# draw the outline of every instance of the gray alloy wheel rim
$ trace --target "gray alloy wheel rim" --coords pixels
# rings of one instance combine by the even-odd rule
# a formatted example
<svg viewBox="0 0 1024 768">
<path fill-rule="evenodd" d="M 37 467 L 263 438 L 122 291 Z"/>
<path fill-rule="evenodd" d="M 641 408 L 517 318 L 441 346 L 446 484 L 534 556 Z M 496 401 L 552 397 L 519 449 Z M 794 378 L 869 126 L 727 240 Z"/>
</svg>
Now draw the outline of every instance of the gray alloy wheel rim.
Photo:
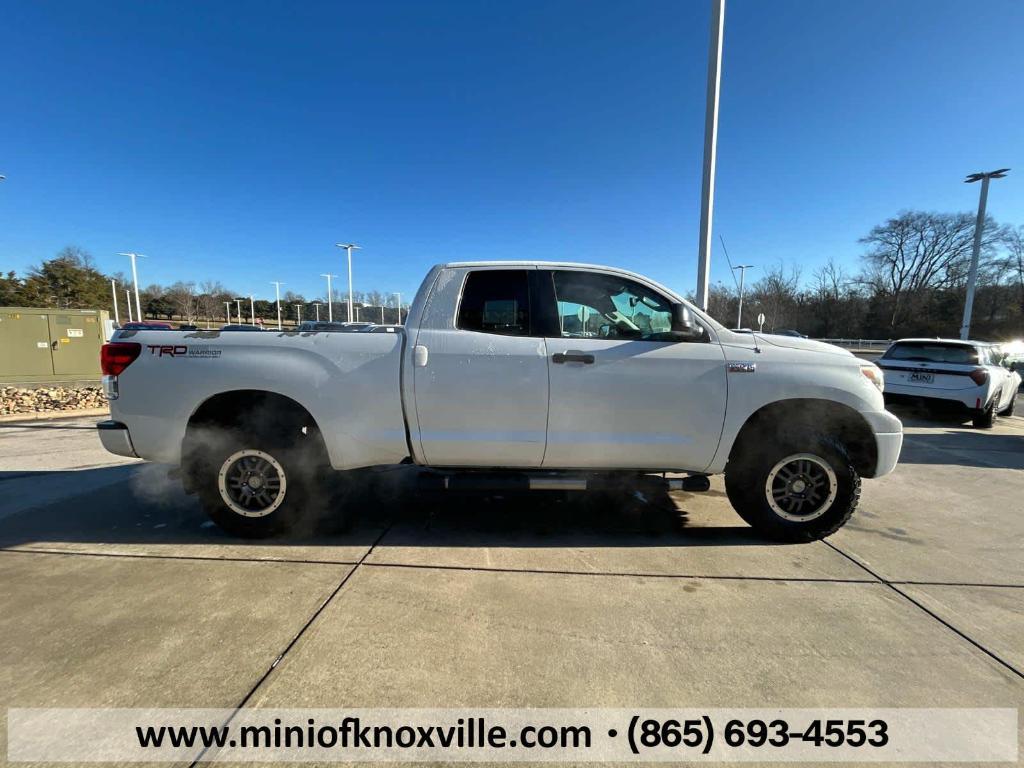
<svg viewBox="0 0 1024 768">
<path fill-rule="evenodd" d="M 838 482 L 834 471 L 827 461 L 821 457 L 810 453 L 799 453 L 788 456 L 777 462 L 769 473 L 765 485 L 766 500 L 773 512 L 783 519 L 792 522 L 809 522 L 822 516 L 832 507 L 838 492 Z"/>
<path fill-rule="evenodd" d="M 272 514 L 284 501 L 287 490 L 287 478 L 283 467 L 271 454 L 255 449 L 243 449 L 226 458 L 218 472 L 218 490 L 225 505 L 238 515 L 250 518 L 259 518 Z"/>
</svg>

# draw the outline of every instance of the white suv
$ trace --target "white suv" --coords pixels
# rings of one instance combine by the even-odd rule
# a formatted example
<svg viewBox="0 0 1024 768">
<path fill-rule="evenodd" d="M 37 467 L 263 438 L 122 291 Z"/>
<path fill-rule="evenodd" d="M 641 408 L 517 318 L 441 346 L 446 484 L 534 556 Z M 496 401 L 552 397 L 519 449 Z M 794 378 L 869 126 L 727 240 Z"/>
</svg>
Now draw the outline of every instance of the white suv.
<svg viewBox="0 0 1024 768">
<path fill-rule="evenodd" d="M 1011 415 L 1021 380 L 1020 375 L 999 364 L 1000 357 L 988 343 L 943 339 L 903 339 L 892 344 L 878 362 L 884 373 L 886 402 L 922 402 L 938 409 L 958 411 L 970 415 L 976 427 L 991 428 L 996 415 Z"/>
</svg>

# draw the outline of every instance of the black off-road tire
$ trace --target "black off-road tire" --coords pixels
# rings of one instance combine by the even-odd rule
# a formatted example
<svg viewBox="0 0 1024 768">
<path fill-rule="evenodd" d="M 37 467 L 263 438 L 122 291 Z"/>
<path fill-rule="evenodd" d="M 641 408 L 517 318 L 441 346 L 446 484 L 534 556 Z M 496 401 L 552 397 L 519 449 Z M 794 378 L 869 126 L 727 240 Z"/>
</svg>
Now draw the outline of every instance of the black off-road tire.
<svg viewBox="0 0 1024 768">
<path fill-rule="evenodd" d="M 232 535 L 248 538 L 264 538 L 287 533 L 310 533 L 332 504 L 334 497 L 330 474 L 318 435 L 288 440 L 274 435 L 223 429 L 207 435 L 194 467 L 195 487 L 204 510 L 217 525 Z M 237 491 L 239 475 L 246 472 L 249 465 L 263 477 L 262 484 L 277 478 L 277 492 L 271 494 L 271 503 L 254 502 L 248 512 Z"/>
<path fill-rule="evenodd" d="M 994 426 L 996 419 L 996 412 L 995 408 L 998 400 L 998 395 L 994 395 L 989 405 L 982 411 L 973 417 L 972 423 L 975 428 L 984 429 L 989 429 Z"/>
<path fill-rule="evenodd" d="M 851 517 L 860 500 L 861 479 L 842 446 L 826 437 L 809 432 L 802 435 L 798 433 L 773 441 L 768 435 L 752 441 L 756 445 L 740 446 L 725 470 L 725 486 L 730 503 L 739 515 L 760 534 L 775 540 L 789 542 L 809 542 L 825 538 L 841 528 Z M 802 456 L 812 456 L 829 467 L 835 478 L 833 500 L 819 513 L 813 511 L 804 519 L 790 513 L 791 520 L 784 517 L 772 507 L 766 485 L 775 467 L 786 458 Z M 812 469 L 821 472 L 814 460 L 800 459 L 811 463 Z M 825 478 L 830 487 L 825 497 L 833 491 L 831 478 Z"/>
</svg>

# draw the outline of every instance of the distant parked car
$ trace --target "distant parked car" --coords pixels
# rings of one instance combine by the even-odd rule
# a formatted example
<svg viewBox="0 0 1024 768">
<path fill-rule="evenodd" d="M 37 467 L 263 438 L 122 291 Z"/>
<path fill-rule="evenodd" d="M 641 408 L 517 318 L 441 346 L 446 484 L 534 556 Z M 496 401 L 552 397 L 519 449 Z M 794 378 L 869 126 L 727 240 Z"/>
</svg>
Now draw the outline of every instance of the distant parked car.
<svg viewBox="0 0 1024 768">
<path fill-rule="evenodd" d="M 174 328 L 170 323 L 153 321 L 130 321 L 120 325 L 120 330 L 134 330 L 138 331 L 145 330 L 174 330 Z"/>
<path fill-rule="evenodd" d="M 943 339 L 905 339 L 894 342 L 877 362 L 885 377 L 884 395 L 887 402 L 920 402 L 939 409 L 959 411 L 971 416 L 975 427 L 990 428 L 998 415 L 1012 415 L 1021 378 L 1019 374 L 1000 364 L 1002 357 L 989 343 Z"/>
<path fill-rule="evenodd" d="M 369 333 L 395 333 L 403 329 L 403 326 L 395 325 L 377 325 L 375 324 L 368 327 L 361 328 L 356 332 Z"/>
<path fill-rule="evenodd" d="M 297 330 L 301 332 L 357 332 L 365 328 L 373 325 L 372 323 L 358 322 L 316 321 L 304 321 L 299 325 Z"/>
<path fill-rule="evenodd" d="M 997 349 L 998 353 L 1001 357 L 1001 364 L 1024 377 L 1024 341 L 1017 340 L 998 345 Z"/>
<path fill-rule="evenodd" d="M 263 330 L 262 326 L 249 324 L 227 324 L 221 327 L 220 331 L 261 331 Z"/>
</svg>

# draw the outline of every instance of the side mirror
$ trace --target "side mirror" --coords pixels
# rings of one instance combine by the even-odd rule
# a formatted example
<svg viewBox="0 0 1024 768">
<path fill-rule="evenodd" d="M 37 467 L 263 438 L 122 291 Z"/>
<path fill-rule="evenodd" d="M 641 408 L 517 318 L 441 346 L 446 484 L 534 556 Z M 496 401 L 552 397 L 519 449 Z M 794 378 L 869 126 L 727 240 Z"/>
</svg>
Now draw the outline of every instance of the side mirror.
<svg viewBox="0 0 1024 768">
<path fill-rule="evenodd" d="M 672 312 L 672 330 L 678 332 L 691 336 L 696 332 L 697 328 L 691 313 L 686 305 L 681 303 L 673 305 Z"/>
<path fill-rule="evenodd" d="M 687 305 L 679 303 L 672 306 L 672 335 L 681 340 L 685 340 L 690 341 L 700 339 L 703 335 L 703 330 L 701 326 L 697 324 Z"/>
</svg>

